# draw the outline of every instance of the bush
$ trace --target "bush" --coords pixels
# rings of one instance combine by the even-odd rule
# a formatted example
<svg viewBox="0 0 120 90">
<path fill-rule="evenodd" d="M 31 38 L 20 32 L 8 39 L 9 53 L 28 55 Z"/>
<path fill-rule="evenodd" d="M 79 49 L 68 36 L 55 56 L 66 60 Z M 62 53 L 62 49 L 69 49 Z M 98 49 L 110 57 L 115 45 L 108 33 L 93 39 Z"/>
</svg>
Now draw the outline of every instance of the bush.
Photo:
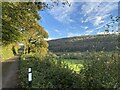
<svg viewBox="0 0 120 90">
<path fill-rule="evenodd" d="M 42 59 L 35 56 L 30 56 L 31 55 L 27 56 L 23 56 L 21 57 L 20 70 L 20 78 L 21 82 L 20 83 L 21 87 L 26 88 L 28 88 L 27 73 L 28 73 L 27 71 L 28 67 L 32 67 L 33 76 L 32 87 L 33 88 L 72 88 L 76 87 L 74 88 L 79 88 L 81 87 L 81 83 L 82 83 L 79 75 L 74 72 L 73 71 L 69 69 L 67 65 L 63 65 L 60 61 L 58 61 L 54 58 L 50 58 L 48 55 L 46 58 Z"/>
<path fill-rule="evenodd" d="M 96 56 L 97 58 L 91 61 L 91 63 L 88 63 L 85 67 L 85 69 L 81 71 L 81 74 L 85 77 L 82 79 L 84 83 L 83 87 L 84 85 L 84 87 L 97 88 L 95 87 L 100 88 L 118 88 L 120 87 L 119 78 L 119 68 L 118 68 L 120 64 L 118 53 L 116 53 L 112 54 L 111 56 L 109 56 L 106 54 L 104 54 Z"/>
<path fill-rule="evenodd" d="M 120 57 L 118 53 L 116 52 L 115 52 L 111 54 L 100 52 L 98 53 L 100 54 L 95 53 L 89 54 L 91 56 L 86 57 L 82 57 L 84 58 L 86 63 L 83 64 L 84 68 L 81 69 L 79 73 L 77 73 L 69 68 L 69 66 L 61 62 L 61 60 L 57 60 L 56 56 L 54 55 L 51 56 L 51 54 L 46 56 L 47 57 L 42 58 L 38 55 L 26 55 L 21 57 L 20 69 L 20 73 L 21 87 L 27 88 L 28 86 L 27 75 L 28 67 L 32 67 L 33 75 L 32 87 L 35 88 L 70 88 L 68 89 L 77 88 L 120 88 L 119 77 L 120 64 L 119 57 Z"/>
</svg>

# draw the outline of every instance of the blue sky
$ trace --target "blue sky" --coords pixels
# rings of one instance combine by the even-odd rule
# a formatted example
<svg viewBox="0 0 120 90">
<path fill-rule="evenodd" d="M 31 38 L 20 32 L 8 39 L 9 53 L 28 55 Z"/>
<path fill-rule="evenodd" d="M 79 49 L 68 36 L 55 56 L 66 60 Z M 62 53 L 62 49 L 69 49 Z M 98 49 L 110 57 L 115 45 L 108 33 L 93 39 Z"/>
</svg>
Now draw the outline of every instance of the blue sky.
<svg viewBox="0 0 120 90">
<path fill-rule="evenodd" d="M 38 12 L 42 18 L 40 21 L 38 21 L 40 25 L 44 27 L 44 29 L 48 32 L 49 36 L 49 39 L 55 39 L 69 37 L 85 35 L 92 35 L 100 33 L 103 33 L 106 28 L 104 26 L 108 23 L 110 22 L 110 15 L 117 16 L 118 14 L 118 3 L 116 2 L 71 2 L 71 6 L 70 7 L 66 5 L 65 7 L 60 6 L 56 6 L 50 10 L 46 9 L 43 11 Z M 115 29 L 117 30 L 117 24 L 110 30 Z"/>
</svg>

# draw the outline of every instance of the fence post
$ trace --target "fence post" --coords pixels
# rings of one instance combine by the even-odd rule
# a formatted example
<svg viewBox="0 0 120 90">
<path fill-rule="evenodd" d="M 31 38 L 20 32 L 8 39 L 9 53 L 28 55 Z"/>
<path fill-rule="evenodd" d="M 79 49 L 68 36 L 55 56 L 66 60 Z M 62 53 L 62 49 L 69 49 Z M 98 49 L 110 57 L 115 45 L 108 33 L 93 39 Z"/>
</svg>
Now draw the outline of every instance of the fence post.
<svg viewBox="0 0 120 90">
<path fill-rule="evenodd" d="M 28 70 L 28 85 L 30 89 L 32 86 L 32 67 L 29 67 Z"/>
</svg>

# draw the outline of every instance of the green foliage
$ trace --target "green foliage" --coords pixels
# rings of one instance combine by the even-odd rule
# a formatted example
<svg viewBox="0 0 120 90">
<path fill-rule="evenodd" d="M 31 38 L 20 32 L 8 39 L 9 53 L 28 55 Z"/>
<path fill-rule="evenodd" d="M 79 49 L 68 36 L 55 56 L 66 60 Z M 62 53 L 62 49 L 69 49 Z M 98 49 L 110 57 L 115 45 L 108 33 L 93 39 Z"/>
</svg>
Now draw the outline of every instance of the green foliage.
<svg viewBox="0 0 120 90">
<path fill-rule="evenodd" d="M 103 56 L 103 54 L 108 57 L 112 55 L 112 53 L 116 52 L 114 51 L 109 52 L 105 51 L 102 51 L 98 52 L 92 51 L 94 52 L 56 52 L 55 54 L 59 56 L 60 58 L 65 59 L 70 59 L 79 60 L 77 61 L 82 60 L 88 60 L 89 58 L 89 61 L 92 60 L 96 59 L 98 57 L 95 57 L 102 54 Z"/>
<path fill-rule="evenodd" d="M 109 33 L 109 30 L 110 32 L 112 28 L 112 32 L 118 32 L 120 34 L 118 30 L 114 30 L 113 26 L 114 28 L 116 24 L 117 25 L 120 21 L 120 16 L 112 16 L 111 14 L 110 18 L 110 22 L 105 25 L 106 29 L 105 32 L 108 33 Z"/>
<path fill-rule="evenodd" d="M 119 72 L 118 74 L 120 67 L 119 69 L 120 64 L 118 52 L 116 51 L 114 52 L 105 52 L 94 53 L 88 54 L 91 56 L 84 56 L 82 60 L 78 60 L 60 59 L 56 58 L 56 56 L 51 53 L 45 57 L 43 58 L 41 58 L 39 54 L 37 55 L 26 55 L 21 57 L 20 69 L 20 73 L 21 87 L 25 87 L 24 88 L 28 87 L 27 75 L 28 67 L 32 67 L 33 76 L 32 87 L 35 88 L 70 88 L 68 89 L 77 88 L 114 88 L 118 88 L 120 87 L 119 78 Z M 79 67 L 79 65 L 82 65 L 82 67 Z"/>
<path fill-rule="evenodd" d="M 114 54 L 108 56 L 107 54 L 105 55 L 102 53 L 96 56 L 98 58 L 93 58 L 95 59 L 91 60 L 91 62 L 86 65 L 85 64 L 85 69 L 81 71 L 81 75 L 82 74 L 85 76 L 83 80 L 85 87 L 96 88 L 96 87 L 99 88 L 118 88 L 120 87 L 119 78 L 119 68 L 118 68 L 120 64 L 119 57 L 118 53 L 116 52 L 112 53 Z"/>
<path fill-rule="evenodd" d="M 40 20 L 41 17 L 39 16 L 38 11 L 42 9 L 42 4 L 39 5 L 39 6 L 32 2 L 2 2 L 2 30 L 3 28 L 2 33 L 2 39 L 3 45 L 7 45 L 14 42 L 21 42 L 25 44 L 26 48 L 27 51 L 28 47 L 30 47 L 30 49 L 33 49 L 28 51 L 31 51 L 36 52 L 41 51 L 39 52 L 45 51 L 42 53 L 46 53 L 47 51 L 48 44 L 47 43 L 44 39 L 44 38 L 48 38 L 48 34 L 44 29 L 43 27 L 38 24 L 37 20 Z"/>
<path fill-rule="evenodd" d="M 20 66 L 21 64 L 20 69 L 20 74 L 21 86 L 25 88 L 28 87 L 27 77 L 27 73 L 28 67 L 32 67 L 33 79 L 32 84 L 32 88 L 74 88 L 81 87 L 81 81 L 79 75 L 76 74 L 76 73 L 69 69 L 67 65 L 63 65 L 60 61 L 58 61 L 54 58 L 50 58 L 48 55 L 47 57 L 43 59 L 39 58 L 36 58 L 39 56 L 22 56 Z M 25 57 L 25 61 L 24 59 Z"/>
<path fill-rule="evenodd" d="M 38 24 L 37 20 L 40 20 L 41 18 L 38 13 L 38 11 L 42 10 L 46 8 L 50 8 L 52 6 L 56 5 L 62 2 L 56 1 L 54 1 L 50 0 L 54 3 L 51 5 L 47 5 L 49 4 L 41 1 L 32 2 L 34 1 L 28 2 L 1 2 L 0 4 L 2 7 L 2 17 L 1 15 L 2 23 L 2 39 L 3 45 L 7 45 L 14 42 L 21 41 L 23 40 L 24 43 L 28 45 L 31 40 L 31 39 L 35 41 L 39 41 L 37 37 L 40 36 L 40 39 L 47 38 L 48 38 L 48 35 L 46 31 Z M 66 0 L 61 4 L 65 5 L 69 4 L 67 0 Z"/>
</svg>

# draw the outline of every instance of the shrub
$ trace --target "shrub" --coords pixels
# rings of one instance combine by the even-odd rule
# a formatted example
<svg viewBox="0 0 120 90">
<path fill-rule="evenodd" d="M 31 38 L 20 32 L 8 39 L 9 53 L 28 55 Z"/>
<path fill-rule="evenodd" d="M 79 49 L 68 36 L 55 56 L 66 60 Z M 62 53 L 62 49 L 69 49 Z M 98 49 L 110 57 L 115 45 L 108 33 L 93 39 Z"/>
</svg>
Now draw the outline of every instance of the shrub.
<svg viewBox="0 0 120 90">
<path fill-rule="evenodd" d="M 72 88 L 94 88 L 120 88 L 119 77 L 120 64 L 119 57 L 120 57 L 118 53 L 116 52 L 110 54 L 103 52 L 98 52 L 100 53 L 96 53 L 88 54 L 90 55 L 82 58 L 84 58 L 86 63 L 83 63 L 84 68 L 81 69 L 79 73 L 77 73 L 73 70 L 69 69 L 69 66 L 61 62 L 61 60 L 57 60 L 56 56 L 51 54 L 46 56 L 47 57 L 42 58 L 38 55 L 26 55 L 21 57 L 20 69 L 20 73 L 21 87 L 27 88 L 28 87 L 27 76 L 28 67 L 32 67 L 33 75 L 32 87 L 35 88 Z"/>
<path fill-rule="evenodd" d="M 82 83 L 79 75 L 74 72 L 67 67 L 69 66 L 62 64 L 59 60 L 58 62 L 55 58 L 51 58 L 48 56 L 43 59 L 39 58 L 35 56 L 30 56 L 30 55 L 28 56 L 23 56 L 21 57 L 20 74 L 20 78 L 21 82 L 20 83 L 21 87 L 26 88 L 28 87 L 27 75 L 28 67 L 32 67 L 33 76 L 32 87 L 35 88 L 72 88 L 76 87 L 74 88 L 79 88 L 81 87 L 81 83 Z M 24 59 L 25 57 L 25 61 Z"/>
<path fill-rule="evenodd" d="M 118 53 L 115 53 L 110 56 L 107 55 L 107 54 L 95 56 L 97 57 L 95 60 L 95 57 L 93 61 L 92 59 L 90 64 L 89 62 L 85 67 L 85 69 L 81 71 L 81 74 L 85 77 L 82 79 L 84 83 L 83 85 L 84 87 L 97 88 L 95 87 L 100 88 L 118 88 L 120 87 L 119 78 L 119 68 L 118 68 L 120 64 Z"/>
</svg>

